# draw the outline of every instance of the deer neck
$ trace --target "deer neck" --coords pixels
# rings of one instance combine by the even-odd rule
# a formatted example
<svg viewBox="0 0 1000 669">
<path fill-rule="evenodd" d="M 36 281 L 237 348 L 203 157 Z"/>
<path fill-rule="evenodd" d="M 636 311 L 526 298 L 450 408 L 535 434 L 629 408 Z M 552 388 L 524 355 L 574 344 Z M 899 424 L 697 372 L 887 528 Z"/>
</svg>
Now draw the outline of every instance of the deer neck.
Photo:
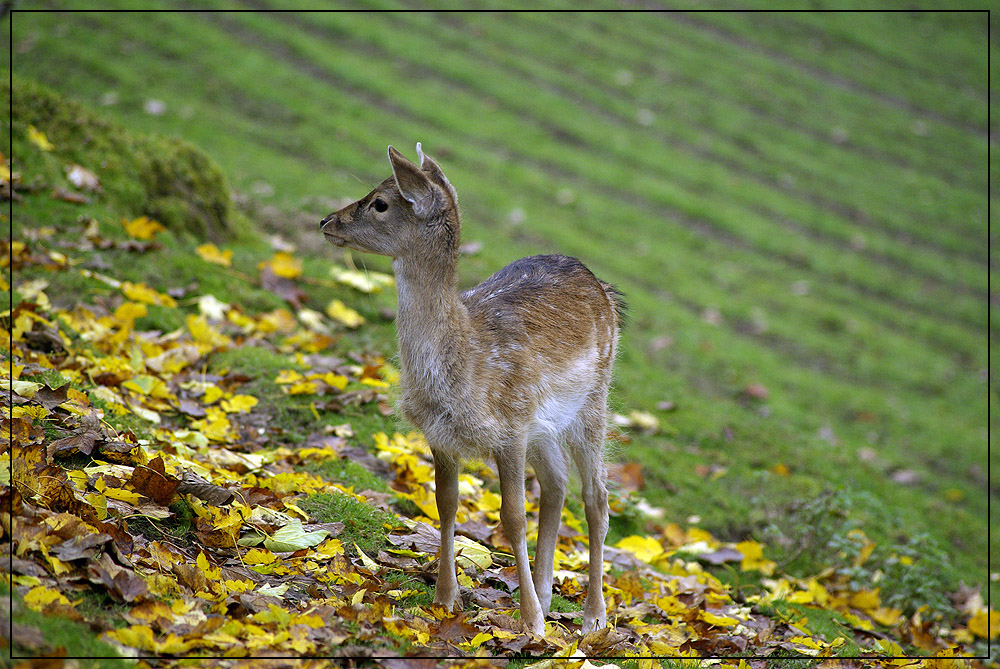
<svg viewBox="0 0 1000 669">
<path fill-rule="evenodd" d="M 463 350 L 469 346 L 472 332 L 468 310 L 458 297 L 456 277 L 456 258 L 443 263 L 428 263 L 422 259 L 398 258 L 393 261 L 398 297 L 396 325 L 401 364 L 405 375 L 411 382 L 430 390 L 432 385 L 454 383 L 460 379 L 450 378 L 462 369 Z"/>
</svg>

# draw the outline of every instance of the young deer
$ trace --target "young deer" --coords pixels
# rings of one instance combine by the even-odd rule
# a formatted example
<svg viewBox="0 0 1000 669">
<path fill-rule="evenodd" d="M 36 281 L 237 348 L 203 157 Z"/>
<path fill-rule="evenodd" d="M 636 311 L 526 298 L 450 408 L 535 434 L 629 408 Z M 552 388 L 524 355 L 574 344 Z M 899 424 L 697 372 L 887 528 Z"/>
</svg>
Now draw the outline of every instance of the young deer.
<svg viewBox="0 0 1000 669">
<path fill-rule="evenodd" d="M 360 200 L 323 218 L 320 230 L 335 245 L 392 257 L 398 292 L 397 332 L 401 367 L 399 408 L 407 419 L 423 430 L 434 455 L 437 506 L 441 525 L 440 562 L 434 601 L 450 610 L 461 602 L 455 568 L 454 531 L 461 457 L 494 457 L 501 486 L 501 523 L 516 557 L 522 623 L 533 633 L 544 634 L 544 617 L 551 603 L 554 553 L 571 458 L 579 470 L 589 532 L 589 583 L 584 612 L 584 631 L 605 627 L 606 613 L 602 587 L 603 545 L 609 522 L 603 455 L 607 397 L 624 304 L 621 294 L 594 276 L 578 259 L 558 255 L 534 256 L 513 262 L 470 291 L 456 292 L 456 267 L 459 253 L 460 219 L 456 192 L 436 162 L 424 155 L 418 142 L 419 167 L 390 146 L 387 151 L 394 174 Z M 541 489 L 537 548 L 533 579 L 527 550 L 524 487 L 526 462 L 534 467 Z"/>
</svg>

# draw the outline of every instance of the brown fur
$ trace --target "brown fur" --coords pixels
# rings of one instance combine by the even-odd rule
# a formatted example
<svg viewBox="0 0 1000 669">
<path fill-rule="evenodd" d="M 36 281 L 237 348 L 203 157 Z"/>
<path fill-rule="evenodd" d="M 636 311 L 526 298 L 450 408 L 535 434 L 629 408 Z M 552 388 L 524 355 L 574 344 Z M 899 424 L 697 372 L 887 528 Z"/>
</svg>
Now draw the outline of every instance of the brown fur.
<svg viewBox="0 0 1000 669">
<path fill-rule="evenodd" d="M 608 515 L 603 454 L 607 395 L 624 307 L 620 292 L 598 279 L 578 260 L 560 255 L 534 256 L 513 262 L 473 289 L 459 293 L 456 287 L 460 218 L 456 193 L 438 165 L 420 151 L 420 167 L 389 147 L 393 175 L 362 199 L 326 217 L 321 224 L 325 237 L 336 245 L 393 257 L 399 299 L 397 325 L 401 372 L 400 409 L 405 417 L 423 430 L 435 456 L 436 495 L 442 530 L 441 564 L 434 601 L 449 608 L 461 603 L 454 568 L 453 534 L 460 460 L 463 456 L 492 456 L 497 463 L 502 495 L 501 522 L 515 553 L 520 583 L 533 582 L 534 587 L 521 587 L 521 614 L 527 628 L 541 635 L 551 598 L 552 564 L 570 458 L 580 471 L 590 536 L 590 586 L 585 606 L 584 629 L 603 627 L 607 616 L 601 587 L 603 547 Z M 539 534 L 533 577 L 528 565 L 523 497 L 525 461 L 533 465 L 541 487 Z"/>
</svg>

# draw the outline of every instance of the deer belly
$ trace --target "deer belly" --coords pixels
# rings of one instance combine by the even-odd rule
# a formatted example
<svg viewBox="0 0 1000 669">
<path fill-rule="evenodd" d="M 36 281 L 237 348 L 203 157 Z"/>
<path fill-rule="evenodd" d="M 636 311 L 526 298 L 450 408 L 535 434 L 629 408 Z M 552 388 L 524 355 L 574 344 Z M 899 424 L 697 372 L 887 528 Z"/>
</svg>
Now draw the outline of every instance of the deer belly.
<svg viewBox="0 0 1000 669">
<path fill-rule="evenodd" d="M 528 430 L 529 441 L 548 438 L 556 438 L 570 427 L 586 404 L 588 396 L 597 388 L 597 376 L 594 364 L 596 357 L 596 351 L 592 354 L 581 357 L 556 374 L 543 375 L 537 387 L 539 392 L 537 408 L 529 423 Z"/>
</svg>

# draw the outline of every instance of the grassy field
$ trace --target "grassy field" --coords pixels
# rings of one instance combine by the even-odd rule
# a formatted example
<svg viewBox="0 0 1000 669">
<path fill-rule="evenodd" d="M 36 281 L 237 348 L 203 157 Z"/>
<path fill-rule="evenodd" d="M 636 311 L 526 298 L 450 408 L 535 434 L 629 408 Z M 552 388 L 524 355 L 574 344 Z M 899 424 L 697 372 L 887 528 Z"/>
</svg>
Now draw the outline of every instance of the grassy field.
<svg viewBox="0 0 1000 669">
<path fill-rule="evenodd" d="M 963 581 L 985 588 L 1000 538 L 988 543 L 988 501 L 999 493 L 988 485 L 989 411 L 998 407 L 986 358 L 1000 331 L 988 318 L 999 302 L 988 288 L 997 271 L 987 258 L 996 238 L 988 230 L 989 133 L 985 13 L 689 14 L 36 13 L 17 11 L 13 20 L 13 70 L 57 89 L 136 131 L 176 135 L 204 149 L 221 167 L 258 228 L 293 240 L 312 268 L 342 256 L 316 234 L 317 222 L 343 199 L 357 199 L 388 175 L 387 143 L 412 156 L 416 140 L 440 162 L 460 194 L 465 239 L 483 245 L 460 263 L 461 284 L 468 287 L 517 257 L 546 251 L 574 255 L 625 292 L 631 305 L 611 401 L 619 412 L 643 409 L 657 414 L 664 429 L 612 447 L 612 459 L 643 464 L 646 497 L 678 522 L 697 515 L 702 526 L 731 539 L 768 534 L 776 551 L 793 539 L 803 503 L 838 489 L 865 530 L 883 544 L 933 555 L 944 588 Z M 384 322 L 362 334 L 366 346 L 393 353 L 392 325 Z M 221 9 L 270 9 L 263 1 L 201 3 Z M 367 316 L 395 303 L 391 294 L 357 305 Z M 371 269 L 388 270 L 386 259 L 354 256 Z M 70 228 L 69 210 L 47 224 Z M 173 269 L 135 267 L 138 277 Z M 49 8 L 45 2 L 25 2 L 18 9 Z M 182 251 L 203 240 L 181 237 Z M 178 253 L 178 277 L 188 271 Z"/>
</svg>

